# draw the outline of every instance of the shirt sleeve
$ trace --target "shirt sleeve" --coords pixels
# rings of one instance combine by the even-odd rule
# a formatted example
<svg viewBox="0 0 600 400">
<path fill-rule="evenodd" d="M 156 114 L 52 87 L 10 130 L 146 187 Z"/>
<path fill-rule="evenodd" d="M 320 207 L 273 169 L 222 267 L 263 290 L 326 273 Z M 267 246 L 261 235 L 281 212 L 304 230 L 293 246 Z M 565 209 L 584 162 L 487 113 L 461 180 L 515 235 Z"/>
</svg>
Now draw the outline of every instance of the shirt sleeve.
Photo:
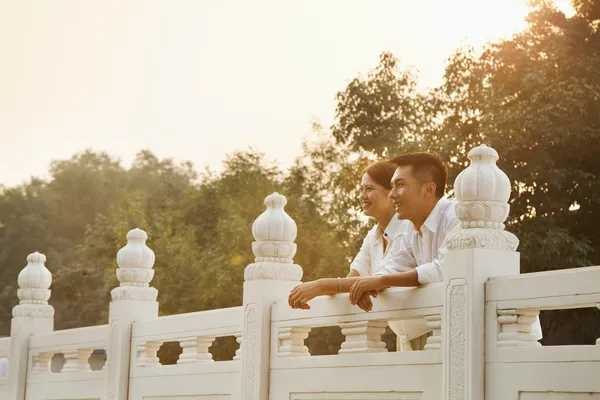
<svg viewBox="0 0 600 400">
<path fill-rule="evenodd" d="M 416 268 L 418 276 L 418 281 L 421 285 L 443 281 L 443 263 L 444 257 L 447 252 L 447 249 L 445 244 L 447 235 L 458 226 L 459 220 L 455 217 L 448 219 L 444 230 L 444 236 L 442 239 L 438 253 L 438 257 L 432 261 L 432 262 L 420 265 Z"/>
<path fill-rule="evenodd" d="M 362 245 L 360 250 L 352 262 L 350 266 L 350 271 L 354 270 L 358 272 L 360 276 L 367 276 L 371 275 L 371 253 L 370 232 L 365 238 Z"/>
<path fill-rule="evenodd" d="M 406 246 L 403 246 L 391 253 L 389 257 L 384 260 L 375 275 L 383 275 L 404 272 L 412 270 L 414 265 L 416 265 L 416 261 L 411 248 Z"/>
</svg>

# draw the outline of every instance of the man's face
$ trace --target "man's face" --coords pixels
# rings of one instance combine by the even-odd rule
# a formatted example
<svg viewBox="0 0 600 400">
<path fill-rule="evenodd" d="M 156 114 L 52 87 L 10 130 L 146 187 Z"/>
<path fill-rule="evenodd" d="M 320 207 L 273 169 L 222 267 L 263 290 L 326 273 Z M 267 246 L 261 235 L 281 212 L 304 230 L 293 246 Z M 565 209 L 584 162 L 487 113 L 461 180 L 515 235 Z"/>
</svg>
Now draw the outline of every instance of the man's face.
<svg viewBox="0 0 600 400">
<path fill-rule="evenodd" d="M 390 192 L 390 197 L 394 204 L 396 214 L 399 219 L 405 219 L 413 221 L 418 217 L 424 201 L 423 184 L 413 175 L 412 166 L 399 166 L 396 170 L 391 180 L 392 188 Z"/>
</svg>

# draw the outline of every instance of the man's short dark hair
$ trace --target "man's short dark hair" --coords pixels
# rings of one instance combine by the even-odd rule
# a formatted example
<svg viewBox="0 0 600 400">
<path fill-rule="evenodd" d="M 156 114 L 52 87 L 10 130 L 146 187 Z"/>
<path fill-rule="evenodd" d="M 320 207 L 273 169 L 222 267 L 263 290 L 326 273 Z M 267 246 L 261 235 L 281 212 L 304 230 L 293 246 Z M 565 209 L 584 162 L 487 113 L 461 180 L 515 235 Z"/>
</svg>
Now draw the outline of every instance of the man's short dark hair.
<svg viewBox="0 0 600 400">
<path fill-rule="evenodd" d="M 397 166 L 411 166 L 416 177 L 423 183 L 430 182 L 434 182 L 436 186 L 436 197 L 439 198 L 443 197 L 447 181 L 447 168 L 438 156 L 428 153 L 409 153 L 394 158 L 389 161 L 393 163 Z"/>
</svg>

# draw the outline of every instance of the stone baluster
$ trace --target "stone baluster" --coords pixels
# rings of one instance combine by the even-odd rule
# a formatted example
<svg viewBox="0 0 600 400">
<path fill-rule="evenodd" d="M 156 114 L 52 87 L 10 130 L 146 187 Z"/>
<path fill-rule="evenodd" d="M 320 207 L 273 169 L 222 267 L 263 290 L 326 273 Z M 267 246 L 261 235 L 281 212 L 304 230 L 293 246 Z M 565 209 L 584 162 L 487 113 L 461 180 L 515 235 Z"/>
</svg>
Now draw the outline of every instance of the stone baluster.
<svg viewBox="0 0 600 400">
<path fill-rule="evenodd" d="M 387 326 L 387 321 L 359 321 L 340 324 L 342 334 L 345 336 L 345 340 L 342 344 L 338 354 L 372 353 L 375 352 L 387 352 L 384 341 L 382 342 L 381 337 Z"/>
<path fill-rule="evenodd" d="M 132 323 L 137 322 L 158 319 L 157 289 L 149 286 L 154 274 L 155 253 L 145 244 L 148 237 L 144 230 L 134 229 L 127 233 L 127 244 L 117 254 L 117 260 L 118 268 L 116 272 L 120 285 L 112 290 L 109 314 L 109 340 L 106 371 L 106 400 L 126 399 L 128 395 L 129 374 L 130 368 Z M 156 365 L 156 352 L 160 346 L 159 342 L 149 342 L 142 351 L 142 365 Z M 136 348 L 138 357 L 140 356 L 140 344 Z"/>
<path fill-rule="evenodd" d="M 66 362 L 63 366 L 61 373 L 75 372 L 84 371 L 92 371 L 89 363 L 89 359 L 93 351 L 93 348 L 85 348 L 83 349 L 67 350 L 63 352 Z"/>
<path fill-rule="evenodd" d="M 427 324 L 428 328 L 432 329 L 432 335 L 427 338 L 427 342 L 424 348 L 426 350 L 440 350 L 441 348 L 442 337 L 441 314 L 435 314 L 433 315 L 429 315 L 425 317 Z"/>
<path fill-rule="evenodd" d="M 461 225 L 447 235 L 446 241 L 447 253 L 444 260 L 444 280 L 446 297 L 442 318 L 442 325 L 444 398 L 456 400 L 485 399 L 485 320 L 485 283 L 490 277 L 514 275 L 519 274 L 519 255 L 516 251 L 519 242 L 516 236 L 504 230 L 504 223 L 508 216 L 511 187 L 510 181 L 504 172 L 497 167 L 498 153 L 492 148 L 482 145 L 471 150 L 468 155 L 471 164 L 457 176 L 454 187 L 457 202 L 456 215 Z M 493 338 L 496 332 L 488 332 Z"/>
<path fill-rule="evenodd" d="M 241 332 L 235 334 L 236 342 L 237 342 L 239 346 L 235 353 L 235 355 L 233 358 L 233 360 L 241 360 L 242 358 L 242 353 L 243 337 L 243 333 Z"/>
<path fill-rule="evenodd" d="M 139 367 L 146 367 L 161 366 L 160 361 L 157 353 L 161 346 L 162 346 L 163 342 L 159 341 L 148 341 L 146 342 L 138 343 L 136 348 L 137 352 L 137 360 L 136 365 Z"/>
<path fill-rule="evenodd" d="M 20 301 L 18 305 L 13 308 L 13 316 L 11 324 L 11 334 L 10 363 L 8 374 L 7 399 L 16 400 L 25 400 L 27 371 L 29 356 L 29 340 L 32 335 L 37 334 L 52 332 L 54 321 L 54 308 L 48 304 L 51 293 L 50 288 L 52 280 L 52 275 L 45 265 L 46 257 L 42 254 L 36 252 L 27 256 L 27 265 L 18 276 L 18 283 L 19 287 L 17 294 Z"/>
<path fill-rule="evenodd" d="M 279 357 L 287 357 L 310 356 L 309 350 L 304 344 L 305 339 L 307 338 L 312 328 L 300 327 L 281 327 L 279 330 L 279 349 L 278 353 Z"/>
<path fill-rule="evenodd" d="M 54 352 L 41 352 L 39 353 L 35 353 L 32 358 L 33 363 L 32 370 L 32 374 L 47 374 L 51 373 L 51 361 L 54 355 Z"/>
<path fill-rule="evenodd" d="M 269 400 L 269 387 L 271 307 L 274 302 L 286 300 L 291 290 L 298 284 L 302 277 L 302 268 L 292 262 L 297 248 L 295 242 L 298 226 L 284 210 L 287 200 L 284 196 L 274 193 L 265 198 L 266 211 L 257 218 L 252 227 L 252 233 L 255 239 L 251 246 L 255 257 L 255 262 L 246 267 L 244 273 L 245 280 L 243 297 L 244 319 L 242 357 L 242 400 Z"/>
<path fill-rule="evenodd" d="M 539 310 L 529 309 L 502 309 L 497 311 L 498 319 L 501 329 L 498 335 L 498 347 L 517 346 L 542 347 L 532 332 L 532 325 L 537 319 L 539 315 Z"/>
<path fill-rule="evenodd" d="M 215 340 L 215 337 L 194 336 L 179 339 L 179 343 L 183 351 L 177 362 L 178 364 L 208 362 L 213 362 L 212 355 L 209 350 Z"/>
</svg>

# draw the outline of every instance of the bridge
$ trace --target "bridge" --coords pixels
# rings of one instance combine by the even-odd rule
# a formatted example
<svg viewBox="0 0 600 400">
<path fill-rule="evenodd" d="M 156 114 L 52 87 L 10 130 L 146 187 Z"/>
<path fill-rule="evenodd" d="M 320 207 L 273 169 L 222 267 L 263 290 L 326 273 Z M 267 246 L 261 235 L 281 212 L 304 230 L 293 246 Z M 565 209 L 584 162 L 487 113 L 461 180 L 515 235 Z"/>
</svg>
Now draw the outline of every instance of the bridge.
<svg viewBox="0 0 600 400">
<path fill-rule="evenodd" d="M 508 400 L 600 399 L 600 339 L 593 345 L 542 347 L 531 333 L 531 324 L 542 310 L 600 307 L 600 267 L 579 268 L 540 273 L 520 274 L 518 238 L 504 229 L 509 212 L 510 180 L 496 165 L 498 154 L 489 147 L 479 146 L 469 152 L 470 165 L 456 178 L 455 189 L 460 227 L 448 236 L 443 282 L 412 288 L 388 289 L 375 299 L 372 312 L 366 313 L 349 303 L 347 293 L 313 300 L 310 310 L 292 310 L 287 303 L 288 292 L 302 279 L 302 267 L 294 264 L 296 224 L 284 210 L 286 198 L 274 192 L 265 199 L 266 211 L 254 221 L 252 250 L 257 258 L 244 271 L 243 305 L 237 307 L 159 317 L 158 291 L 151 286 L 155 256 L 146 244 L 147 234 L 138 228 L 128 232 L 126 245 L 117 253 L 119 287 L 112 289 L 107 325 L 55 331 L 53 327 L 54 308 L 48 303 L 52 277 L 43 254 L 32 253 L 18 278 L 20 303 L 14 308 L 10 337 L 0 339 L 0 357 L 8 358 L 8 375 L 0 378 L 0 400 L 83 399 L 270 400 Z M 433 332 L 422 351 L 387 351 L 381 338 L 389 321 L 424 319 Z M 345 339 L 338 354 L 312 356 L 305 342 L 312 328 L 339 327 Z M 225 337 L 235 337 L 240 346 L 230 360 L 213 360 L 211 345 Z M 182 350 L 175 364 L 162 365 L 156 352 L 166 342 L 178 342 Z M 58 353 L 64 356 L 64 365 L 58 366 L 52 361 Z M 98 353 L 106 353 L 106 363 L 98 362 Z"/>
</svg>

